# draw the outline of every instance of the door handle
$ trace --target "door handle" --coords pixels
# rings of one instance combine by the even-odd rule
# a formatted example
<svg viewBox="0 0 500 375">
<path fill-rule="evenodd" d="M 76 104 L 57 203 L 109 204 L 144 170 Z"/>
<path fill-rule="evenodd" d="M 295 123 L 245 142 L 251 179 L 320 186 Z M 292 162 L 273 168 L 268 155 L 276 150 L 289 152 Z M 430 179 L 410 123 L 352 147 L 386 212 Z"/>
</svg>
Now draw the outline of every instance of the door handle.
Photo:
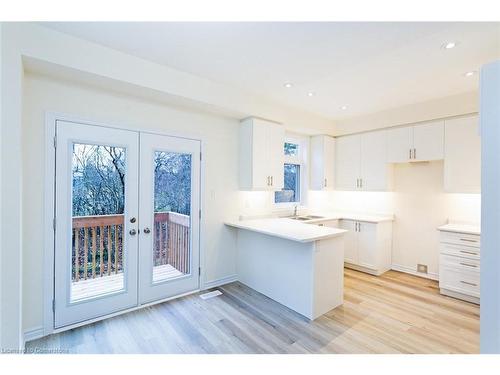
<svg viewBox="0 0 500 375">
<path fill-rule="evenodd" d="M 129 232 L 129 234 L 133 236 L 137 234 L 137 233 L 136 229 L 131 229 Z"/>
<path fill-rule="evenodd" d="M 151 232 L 150 228 L 146 227 L 147 228 L 143 228 L 145 229 L 143 230 L 145 234 L 149 234 Z"/>
<path fill-rule="evenodd" d="M 130 223 L 135 223 L 136 222 L 136 218 L 135 217 L 131 217 L 130 219 Z"/>
</svg>

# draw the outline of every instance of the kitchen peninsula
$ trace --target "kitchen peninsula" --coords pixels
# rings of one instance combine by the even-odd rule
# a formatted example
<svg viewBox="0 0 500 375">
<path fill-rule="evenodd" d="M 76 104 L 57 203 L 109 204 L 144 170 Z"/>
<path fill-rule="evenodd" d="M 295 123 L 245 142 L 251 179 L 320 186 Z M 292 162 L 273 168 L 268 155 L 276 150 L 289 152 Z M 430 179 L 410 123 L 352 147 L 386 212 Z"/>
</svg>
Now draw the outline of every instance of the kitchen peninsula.
<svg viewBox="0 0 500 375">
<path fill-rule="evenodd" d="M 226 224 L 238 230 L 237 248 L 238 254 L 237 266 L 239 281 L 308 318 L 312 320 L 342 304 L 343 300 L 344 235 L 347 230 L 303 223 L 289 218 L 267 218 L 226 222 Z"/>
</svg>

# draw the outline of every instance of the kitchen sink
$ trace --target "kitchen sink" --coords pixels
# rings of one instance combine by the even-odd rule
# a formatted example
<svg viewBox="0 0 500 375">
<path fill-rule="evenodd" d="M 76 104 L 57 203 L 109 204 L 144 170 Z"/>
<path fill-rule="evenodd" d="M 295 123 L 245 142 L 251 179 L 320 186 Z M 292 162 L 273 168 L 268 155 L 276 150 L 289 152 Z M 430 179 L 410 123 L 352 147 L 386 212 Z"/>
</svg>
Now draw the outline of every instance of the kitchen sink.
<svg viewBox="0 0 500 375">
<path fill-rule="evenodd" d="M 310 215 L 306 215 L 302 216 L 296 216 L 288 217 L 293 220 L 305 221 L 315 219 L 319 219 L 323 218 L 322 216 Z"/>
</svg>

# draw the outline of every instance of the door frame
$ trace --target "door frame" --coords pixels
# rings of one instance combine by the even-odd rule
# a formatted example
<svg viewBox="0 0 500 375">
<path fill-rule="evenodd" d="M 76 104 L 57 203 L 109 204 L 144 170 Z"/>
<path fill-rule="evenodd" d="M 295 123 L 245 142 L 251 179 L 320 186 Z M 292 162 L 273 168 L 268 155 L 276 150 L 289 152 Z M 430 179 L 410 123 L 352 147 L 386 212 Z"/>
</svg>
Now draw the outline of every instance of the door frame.
<svg viewBox="0 0 500 375">
<path fill-rule="evenodd" d="M 200 141 L 200 154 L 203 155 L 203 140 L 199 138 L 187 137 L 175 132 L 163 132 L 156 130 L 131 126 L 125 126 L 111 123 L 92 120 L 74 115 L 53 111 L 45 111 L 45 134 L 44 141 L 45 145 L 44 178 L 44 205 L 43 273 L 43 333 L 40 337 L 46 336 L 53 333 L 58 333 L 81 326 L 164 302 L 203 290 L 205 282 L 205 258 L 202 250 L 202 228 L 204 216 L 203 211 L 204 203 L 203 199 L 205 166 L 203 156 L 200 161 L 200 174 L 199 178 L 200 184 L 199 198 L 201 216 L 198 231 L 199 241 L 198 248 L 191 251 L 198 251 L 200 266 L 198 289 L 189 292 L 137 306 L 131 308 L 55 329 L 55 315 L 53 302 L 55 297 L 55 228 L 54 224 L 55 210 L 55 189 L 56 155 L 55 145 L 56 125 L 57 121 L 73 122 L 79 124 L 98 126 L 158 135 Z"/>
</svg>

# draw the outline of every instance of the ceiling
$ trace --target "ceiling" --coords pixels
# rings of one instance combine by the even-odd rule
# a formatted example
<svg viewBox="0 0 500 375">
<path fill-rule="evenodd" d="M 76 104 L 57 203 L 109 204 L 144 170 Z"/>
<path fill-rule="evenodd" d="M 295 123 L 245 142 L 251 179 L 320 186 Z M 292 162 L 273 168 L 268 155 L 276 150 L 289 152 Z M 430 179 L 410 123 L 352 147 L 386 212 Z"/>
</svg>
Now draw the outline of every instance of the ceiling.
<svg viewBox="0 0 500 375">
<path fill-rule="evenodd" d="M 129 54 L 251 92 L 256 93 L 277 102 L 311 112 L 330 119 L 341 119 L 470 91 L 478 89 L 478 74 L 465 78 L 464 72 L 478 71 L 482 64 L 500 58 L 500 23 L 357 23 L 353 22 L 299 23 L 292 22 L 244 23 L 178 23 L 106 22 L 102 23 L 84 22 L 50 22 L 43 25 Z M 454 49 L 445 49 L 442 45 L 451 41 L 458 43 Z M 283 86 L 287 81 L 294 85 L 290 89 Z"/>
</svg>

